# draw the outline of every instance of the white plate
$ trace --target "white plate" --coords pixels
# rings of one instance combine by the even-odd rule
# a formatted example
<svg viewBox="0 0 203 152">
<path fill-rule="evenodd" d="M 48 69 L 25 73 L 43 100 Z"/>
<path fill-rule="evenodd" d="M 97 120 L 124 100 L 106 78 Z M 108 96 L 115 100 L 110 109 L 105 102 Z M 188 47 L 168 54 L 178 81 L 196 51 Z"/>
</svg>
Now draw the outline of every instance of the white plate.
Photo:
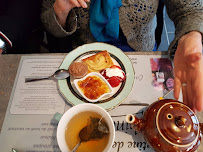
<svg viewBox="0 0 203 152">
<path fill-rule="evenodd" d="M 92 54 L 92 55 L 101 51 L 107 50 L 113 60 L 115 60 L 126 74 L 126 79 L 121 85 L 118 90 L 114 94 L 114 95 L 104 100 L 100 100 L 99 102 L 93 103 L 91 104 L 96 104 L 107 110 L 109 110 L 119 105 L 129 94 L 131 92 L 135 76 L 134 69 L 130 60 L 123 52 L 123 51 L 116 47 L 112 45 L 107 44 L 98 42 L 95 43 L 87 44 L 80 46 L 69 53 L 65 58 L 62 63 L 60 67 L 60 69 L 68 69 L 70 65 L 72 62 Z M 69 77 L 67 80 L 58 80 L 59 89 L 61 93 L 67 101 L 73 105 L 75 105 L 83 103 L 88 102 L 87 100 L 82 97 L 74 90 Z"/>
<path fill-rule="evenodd" d="M 102 97 L 101 100 L 104 100 L 110 97 L 116 93 L 120 88 L 122 84 L 121 82 L 117 87 L 115 87 L 111 88 L 113 89 L 113 93 L 107 97 L 107 96 Z M 70 75 L 70 82 L 75 92 L 79 94 L 80 96 L 80 92 L 78 92 L 78 90 L 75 86 L 73 82 L 74 82 L 75 79 L 74 79 L 72 75 Z M 77 61 L 81 61 L 81 60 L 91 56 L 97 53 L 95 52 L 94 52 L 91 54 L 88 53 L 88 54 L 81 57 L 82 58 L 77 58 Z M 120 66 L 120 65 L 115 59 L 111 57 L 112 60 L 114 65 Z"/>
</svg>

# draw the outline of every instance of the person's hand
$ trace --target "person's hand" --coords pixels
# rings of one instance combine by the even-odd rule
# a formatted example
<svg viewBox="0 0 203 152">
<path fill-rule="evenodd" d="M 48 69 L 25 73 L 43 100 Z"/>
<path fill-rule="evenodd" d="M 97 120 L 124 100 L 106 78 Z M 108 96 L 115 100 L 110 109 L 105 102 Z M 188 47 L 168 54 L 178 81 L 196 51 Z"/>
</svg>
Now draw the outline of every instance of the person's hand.
<svg viewBox="0 0 203 152">
<path fill-rule="evenodd" d="M 3 50 L 4 49 L 0 49 L 0 54 L 2 54 Z"/>
<path fill-rule="evenodd" d="M 190 107 L 195 113 L 196 109 L 198 111 L 202 111 L 203 109 L 203 67 L 202 46 L 202 34 L 196 31 L 193 31 L 183 36 L 182 36 L 178 43 L 178 46 L 175 54 L 174 61 L 174 72 L 175 76 L 174 80 L 174 97 L 178 100 L 181 87 L 182 87 L 183 101 L 186 105 Z"/>
<path fill-rule="evenodd" d="M 89 0 L 56 0 L 54 4 L 54 9 L 57 19 L 62 26 L 64 27 L 65 25 L 66 19 L 68 15 L 68 14 L 72 8 L 73 9 L 75 7 L 80 7 L 87 8 L 87 2 L 89 2 Z"/>
</svg>

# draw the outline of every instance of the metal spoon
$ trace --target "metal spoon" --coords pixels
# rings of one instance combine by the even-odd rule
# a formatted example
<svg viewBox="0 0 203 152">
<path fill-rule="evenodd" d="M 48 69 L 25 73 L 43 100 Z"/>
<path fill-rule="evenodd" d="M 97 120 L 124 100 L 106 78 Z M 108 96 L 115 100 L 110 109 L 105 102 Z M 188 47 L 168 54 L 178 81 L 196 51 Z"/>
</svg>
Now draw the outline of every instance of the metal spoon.
<svg viewBox="0 0 203 152">
<path fill-rule="evenodd" d="M 89 141 L 85 138 L 88 138 L 86 136 L 87 130 L 87 126 L 82 129 L 81 130 L 79 134 L 79 137 L 80 139 L 76 146 L 73 148 L 72 152 L 76 152 L 76 151 L 82 142 L 87 141 Z"/>
<path fill-rule="evenodd" d="M 44 77 L 34 78 L 25 78 L 25 83 L 35 81 L 49 79 L 58 79 L 56 80 L 65 79 L 68 77 L 69 77 L 69 73 L 68 70 L 62 69 L 57 70 L 53 75 L 52 75 L 48 77 Z"/>
<path fill-rule="evenodd" d="M 76 146 L 73 148 L 72 152 L 76 152 L 76 151 L 82 142 L 86 142 L 91 140 L 95 140 L 95 138 L 93 138 L 92 139 L 91 134 L 95 134 L 97 132 L 92 131 L 88 133 L 87 127 L 89 126 L 87 126 L 82 129 L 81 130 L 79 133 L 79 137 L 80 139 Z"/>
<path fill-rule="evenodd" d="M 109 134 L 109 130 L 106 125 L 102 122 L 101 121 L 103 117 L 99 118 L 101 119 L 95 118 L 91 118 L 91 124 L 87 125 L 87 126 L 80 130 L 79 135 L 80 140 L 78 141 L 77 145 L 73 148 L 72 152 L 76 152 L 76 151 L 82 142 L 85 142 L 93 140 L 98 140 L 102 139 L 105 135 Z M 87 128 L 90 127 L 89 129 Z"/>
</svg>

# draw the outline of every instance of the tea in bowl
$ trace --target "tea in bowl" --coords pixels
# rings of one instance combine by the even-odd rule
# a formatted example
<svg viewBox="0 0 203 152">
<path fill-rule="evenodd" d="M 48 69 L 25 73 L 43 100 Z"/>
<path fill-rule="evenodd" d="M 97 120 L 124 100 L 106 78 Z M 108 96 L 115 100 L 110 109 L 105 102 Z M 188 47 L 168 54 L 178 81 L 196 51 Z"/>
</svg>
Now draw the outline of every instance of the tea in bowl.
<svg viewBox="0 0 203 152">
<path fill-rule="evenodd" d="M 81 140 L 79 135 L 81 130 L 86 127 L 91 126 L 89 130 L 87 129 L 86 133 L 89 138 L 88 133 L 93 133 L 93 136 L 88 140 L 81 143 L 77 150 L 77 152 L 81 152 L 85 150 L 88 150 L 88 152 L 93 152 L 97 151 L 98 152 L 102 151 L 101 152 L 105 151 L 106 152 L 110 151 L 111 148 L 115 138 L 115 131 L 113 122 L 111 117 L 108 112 L 104 109 L 96 105 L 89 103 L 83 103 L 85 104 L 80 104 L 73 107 L 64 113 L 59 122 L 57 130 L 57 141 L 60 148 L 62 152 L 72 151 L 74 148 L 80 141 Z M 100 132 L 100 129 L 99 129 L 95 131 L 95 127 L 100 126 L 99 124 L 103 124 L 101 125 L 104 126 L 108 129 L 108 133 L 104 135 L 102 131 Z M 90 132 L 93 127 L 94 131 Z M 98 135 L 102 135 L 103 136 L 98 136 Z M 97 132 L 98 130 L 100 133 Z M 95 124 L 96 121 L 96 126 Z"/>
</svg>

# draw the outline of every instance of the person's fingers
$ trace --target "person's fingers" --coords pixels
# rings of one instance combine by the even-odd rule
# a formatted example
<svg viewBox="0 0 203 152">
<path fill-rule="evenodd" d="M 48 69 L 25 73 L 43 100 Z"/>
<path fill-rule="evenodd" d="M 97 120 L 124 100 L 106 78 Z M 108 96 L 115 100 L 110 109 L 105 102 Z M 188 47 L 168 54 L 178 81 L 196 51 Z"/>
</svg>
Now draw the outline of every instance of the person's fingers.
<svg viewBox="0 0 203 152">
<path fill-rule="evenodd" d="M 202 93 L 196 93 L 195 97 L 196 96 L 195 108 L 198 110 L 196 111 L 202 111 L 203 109 L 203 97 Z"/>
<path fill-rule="evenodd" d="M 193 96 L 194 102 L 193 100 L 194 106 L 193 104 L 195 110 L 199 111 L 202 111 L 203 109 L 203 70 L 202 72 L 203 66 L 203 62 L 202 53 L 192 53 L 194 54 L 187 55 L 186 57 L 187 65 L 189 66 L 187 67 L 192 69 L 192 73 L 191 74 L 193 78 L 193 80 L 191 80 L 192 85 L 191 87 L 192 89 L 191 96 Z"/>
<path fill-rule="evenodd" d="M 80 2 L 79 4 L 78 0 L 69 0 L 69 4 L 70 2 L 73 6 L 77 7 L 81 7 Z"/>
<path fill-rule="evenodd" d="M 193 93 L 192 91 L 194 98 L 195 96 L 195 107 L 197 110 L 198 111 L 202 111 L 203 109 L 203 73 L 201 70 L 198 75 L 195 77 L 197 77 L 197 81 L 194 83 L 193 81 L 194 86 L 193 84 L 192 89 Z"/>
<path fill-rule="evenodd" d="M 181 86 L 181 82 L 179 78 L 175 77 L 174 80 L 174 98 L 178 100 L 180 92 Z"/>
<path fill-rule="evenodd" d="M 0 49 L 0 54 L 2 54 L 3 50 L 4 49 Z"/>
<path fill-rule="evenodd" d="M 81 6 L 84 8 L 87 8 L 87 4 L 85 0 L 78 0 L 78 2 L 80 5 Z"/>
<path fill-rule="evenodd" d="M 186 86 L 183 86 L 182 89 L 183 103 L 186 105 L 190 104 L 188 102 L 187 91 Z"/>
<path fill-rule="evenodd" d="M 182 88 L 185 88 L 187 93 L 187 101 L 186 105 L 195 112 L 195 98 L 193 93 L 192 84 L 192 83 L 188 81 L 186 86 L 182 86 Z"/>
<path fill-rule="evenodd" d="M 194 97 L 195 101 L 193 101 L 195 105 L 194 104 L 194 108 L 198 111 L 202 111 L 203 109 L 203 97 L 202 93 L 201 93 L 198 91 L 203 89 L 202 86 L 200 90 L 200 88 L 198 88 L 193 91 L 193 93 L 195 97 L 195 99 Z"/>
</svg>

